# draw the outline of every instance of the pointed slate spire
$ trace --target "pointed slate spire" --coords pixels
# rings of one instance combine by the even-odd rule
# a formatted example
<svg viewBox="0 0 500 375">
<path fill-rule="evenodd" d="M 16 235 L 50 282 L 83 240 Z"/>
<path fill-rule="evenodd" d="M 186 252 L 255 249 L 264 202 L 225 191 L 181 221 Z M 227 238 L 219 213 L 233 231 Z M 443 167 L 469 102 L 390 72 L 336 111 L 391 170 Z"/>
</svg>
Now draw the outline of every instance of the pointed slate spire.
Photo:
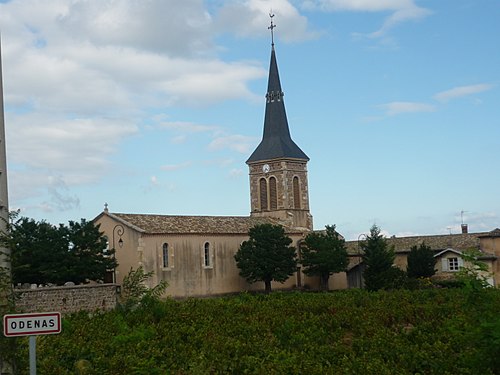
<svg viewBox="0 0 500 375">
<path fill-rule="evenodd" d="M 291 138 L 283 98 L 284 94 L 282 91 L 279 76 L 273 40 L 272 44 L 271 57 L 269 72 L 268 87 L 266 97 L 266 105 L 263 137 L 261 142 L 249 158 L 246 163 L 279 158 L 292 158 L 306 160 L 310 160 L 307 156 L 294 142 Z M 275 26 L 271 23 L 271 32 Z"/>
</svg>

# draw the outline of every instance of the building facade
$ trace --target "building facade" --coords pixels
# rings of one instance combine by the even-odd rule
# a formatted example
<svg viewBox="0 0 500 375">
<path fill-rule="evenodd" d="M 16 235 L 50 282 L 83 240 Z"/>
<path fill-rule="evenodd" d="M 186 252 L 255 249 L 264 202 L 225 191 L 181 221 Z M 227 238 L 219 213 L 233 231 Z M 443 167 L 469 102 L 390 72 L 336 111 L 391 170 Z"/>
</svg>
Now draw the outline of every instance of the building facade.
<svg viewBox="0 0 500 375">
<path fill-rule="evenodd" d="M 393 247 L 395 252 L 395 265 L 405 271 L 407 266 L 407 257 L 412 247 L 424 244 L 431 248 L 436 259 L 435 271 L 435 280 L 449 280 L 454 278 L 462 266 L 470 266 L 464 259 L 463 253 L 472 250 L 478 252 L 478 260 L 486 264 L 488 271 L 482 274 L 491 286 L 500 286 L 500 267 L 499 263 L 500 255 L 500 229 L 496 229 L 490 232 L 468 233 L 468 229 L 464 225 L 462 233 L 458 234 L 397 237 L 387 238 L 388 245 Z M 360 249 L 360 241 L 348 241 L 347 246 L 351 259 L 347 275 L 347 283 L 349 288 L 362 287 L 362 278 L 363 266 Z"/>
</svg>

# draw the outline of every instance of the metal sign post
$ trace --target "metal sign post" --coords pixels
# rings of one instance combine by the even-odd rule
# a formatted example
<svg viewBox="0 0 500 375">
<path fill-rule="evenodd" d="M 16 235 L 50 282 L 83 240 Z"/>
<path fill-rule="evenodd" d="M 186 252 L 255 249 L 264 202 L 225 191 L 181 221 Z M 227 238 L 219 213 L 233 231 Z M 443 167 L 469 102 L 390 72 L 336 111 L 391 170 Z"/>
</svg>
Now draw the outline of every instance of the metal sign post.
<svg viewBox="0 0 500 375">
<path fill-rule="evenodd" d="M 29 359 L 30 371 L 30 375 L 36 375 L 36 336 L 29 336 Z"/>
<path fill-rule="evenodd" d="M 5 315 L 3 319 L 4 333 L 5 337 L 29 336 L 29 353 L 30 375 L 36 375 L 36 339 L 37 335 L 57 334 L 61 332 L 61 314 L 58 312 L 50 312 L 46 313 L 16 314 Z"/>
</svg>

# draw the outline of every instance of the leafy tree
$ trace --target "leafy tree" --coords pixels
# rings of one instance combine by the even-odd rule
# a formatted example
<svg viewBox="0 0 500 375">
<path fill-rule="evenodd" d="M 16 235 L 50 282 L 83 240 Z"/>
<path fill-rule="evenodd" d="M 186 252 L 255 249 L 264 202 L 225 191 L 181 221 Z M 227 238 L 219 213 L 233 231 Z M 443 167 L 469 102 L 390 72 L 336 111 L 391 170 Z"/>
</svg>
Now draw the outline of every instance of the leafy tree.
<svg viewBox="0 0 500 375">
<path fill-rule="evenodd" d="M 128 274 L 124 277 L 122 287 L 120 298 L 120 305 L 126 310 L 132 309 L 142 304 L 145 304 L 153 302 L 158 302 L 168 285 L 168 283 L 163 279 L 159 284 L 152 288 L 146 287 L 145 282 L 154 275 L 154 271 L 145 272 L 142 266 L 141 266 L 135 270 L 131 268 Z"/>
<path fill-rule="evenodd" d="M 11 250 L 11 259 L 12 279 L 14 283 L 59 284 L 69 281 L 80 283 L 88 280 L 101 281 L 107 271 L 115 268 L 117 264 L 113 255 L 115 250 L 107 250 L 107 242 L 98 226 L 83 219 L 79 222 L 70 221 L 68 227 L 62 224 L 55 226 L 43 221 L 37 221 L 24 217 L 18 218 L 14 215 L 13 220 L 9 225 L 7 232 L 0 234 L 0 244 Z"/>
<path fill-rule="evenodd" d="M 295 252 L 295 248 L 289 245 L 293 242 L 285 233 L 284 228 L 278 225 L 266 224 L 257 224 L 249 230 L 249 240 L 243 242 L 234 256 L 241 276 L 251 283 L 262 280 L 265 284 L 265 290 L 268 294 L 271 290 L 271 281 L 285 282 L 296 270 L 297 262 Z"/>
<path fill-rule="evenodd" d="M 477 249 L 470 249 L 462 252 L 462 258 L 465 264 L 460 269 L 456 277 L 461 282 L 462 282 L 465 288 L 472 291 L 476 291 L 485 288 L 490 287 L 488 280 L 492 275 L 489 271 L 487 264 L 478 258 L 482 255 Z"/>
<path fill-rule="evenodd" d="M 11 275 L 10 269 L 0 265 L 0 316 L 15 312 L 15 300 L 16 296 L 12 288 Z M 17 362 L 19 358 L 19 351 L 17 347 L 17 342 L 16 338 L 0 335 L 0 373 L 10 368 L 15 373 L 17 373 L 16 369 L 17 367 Z M 7 256 L 4 251 L 0 248 L 0 256 Z M 11 373 L 7 371 L 6 373 Z"/>
<path fill-rule="evenodd" d="M 404 281 L 404 272 L 393 266 L 395 255 L 393 247 L 390 247 L 380 230 L 375 224 L 370 230 L 370 234 L 366 238 L 360 245 L 363 252 L 363 261 L 366 267 L 363 274 L 366 288 L 373 291 L 381 289 L 389 289 L 397 287 Z"/>
<path fill-rule="evenodd" d="M 427 278 L 433 276 L 436 272 L 435 268 L 436 260 L 434 253 L 430 247 L 422 243 L 419 247 L 413 246 L 410 251 L 407 258 L 407 273 L 408 277 L 413 278 Z"/>
<path fill-rule="evenodd" d="M 319 276 L 320 280 L 320 290 L 328 290 L 328 284 L 329 278 L 332 274 L 345 271 L 349 262 L 345 241 L 335 229 L 335 225 L 331 226 L 327 225 L 325 233 L 317 232 L 308 233 L 301 247 L 302 260 L 300 261 L 305 268 L 304 273 L 311 276 Z"/>
</svg>

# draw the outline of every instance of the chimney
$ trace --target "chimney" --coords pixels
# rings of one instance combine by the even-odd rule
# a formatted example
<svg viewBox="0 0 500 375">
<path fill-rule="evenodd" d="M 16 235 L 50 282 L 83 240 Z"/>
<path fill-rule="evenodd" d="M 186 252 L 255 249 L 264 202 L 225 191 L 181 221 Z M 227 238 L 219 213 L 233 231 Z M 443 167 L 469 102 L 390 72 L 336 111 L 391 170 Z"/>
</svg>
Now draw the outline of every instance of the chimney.
<svg viewBox="0 0 500 375">
<path fill-rule="evenodd" d="M 468 232 L 468 224 L 461 224 L 462 235 L 463 234 L 467 234 Z"/>
</svg>

